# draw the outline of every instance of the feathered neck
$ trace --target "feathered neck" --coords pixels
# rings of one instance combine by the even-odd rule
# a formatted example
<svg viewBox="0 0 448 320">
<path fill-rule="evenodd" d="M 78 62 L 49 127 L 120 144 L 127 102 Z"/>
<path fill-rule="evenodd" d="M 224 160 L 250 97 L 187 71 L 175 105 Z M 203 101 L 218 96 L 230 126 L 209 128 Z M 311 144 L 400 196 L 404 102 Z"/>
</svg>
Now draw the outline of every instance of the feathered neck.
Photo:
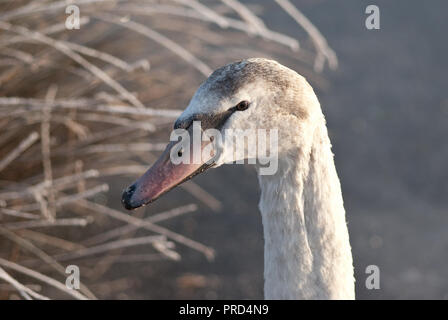
<svg viewBox="0 0 448 320">
<path fill-rule="evenodd" d="M 265 243 L 265 272 L 265 299 L 354 299 L 354 282 L 352 258 L 339 179 L 336 172 L 325 122 L 323 118 L 321 124 L 317 126 L 308 146 L 302 146 L 290 152 L 279 161 L 279 168 L 275 176 L 259 176 L 261 195 L 259 206 L 262 215 Z"/>
</svg>

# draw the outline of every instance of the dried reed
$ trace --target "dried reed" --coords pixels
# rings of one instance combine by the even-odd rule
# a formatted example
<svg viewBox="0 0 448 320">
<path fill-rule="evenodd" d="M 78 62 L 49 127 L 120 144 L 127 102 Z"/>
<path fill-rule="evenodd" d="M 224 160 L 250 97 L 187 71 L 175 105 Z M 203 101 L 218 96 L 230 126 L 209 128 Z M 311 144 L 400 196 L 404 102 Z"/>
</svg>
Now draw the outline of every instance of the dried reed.
<svg viewBox="0 0 448 320">
<path fill-rule="evenodd" d="M 177 261 L 181 258 L 173 243 L 191 248 L 213 260 L 214 251 L 205 245 L 160 225 L 164 221 L 197 210 L 197 204 L 184 205 L 144 218 L 141 212 L 134 216 L 106 204 L 110 184 L 116 176 L 135 177 L 143 172 L 148 164 L 164 146 L 159 140 L 180 112 L 197 85 L 216 67 L 226 62 L 257 54 L 287 59 L 302 67 L 302 72 L 319 84 L 324 80 L 313 71 L 321 71 L 327 61 L 332 68 L 337 66 L 336 56 L 320 33 L 302 13 L 287 0 L 276 0 L 280 8 L 292 17 L 310 38 L 313 45 L 308 48 L 292 37 L 269 29 L 258 13 L 262 6 L 249 6 L 237 0 L 212 1 L 206 5 L 196 0 L 147 1 L 93 0 L 65 1 L 34 1 L 17 0 L 0 2 L 0 236 L 4 238 L 0 246 L 0 279 L 5 282 L 0 288 L 0 298 L 13 298 L 16 291 L 22 299 L 72 298 L 81 299 L 111 298 L 124 285 L 128 290 L 134 282 L 131 277 L 117 281 L 103 275 L 117 263 L 157 261 L 164 258 Z M 212 211 L 220 211 L 221 203 L 197 184 L 189 182 L 183 189 Z M 79 291 L 68 289 L 65 285 L 65 264 L 68 260 L 87 272 Z M 80 7 L 80 30 L 67 30 L 65 9 L 70 3 Z M 131 248 L 146 245 L 144 253 L 128 253 Z M 40 285 L 23 285 L 31 278 L 38 281 Z M 134 236 L 137 231 L 144 236 Z"/>
</svg>

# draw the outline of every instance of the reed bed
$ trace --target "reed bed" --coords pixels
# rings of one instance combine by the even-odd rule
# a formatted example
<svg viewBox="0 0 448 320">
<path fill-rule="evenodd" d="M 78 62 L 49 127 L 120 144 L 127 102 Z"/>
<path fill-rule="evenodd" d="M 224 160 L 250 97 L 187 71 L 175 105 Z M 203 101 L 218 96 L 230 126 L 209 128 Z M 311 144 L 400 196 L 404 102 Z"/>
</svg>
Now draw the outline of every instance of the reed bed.
<svg viewBox="0 0 448 320">
<path fill-rule="evenodd" d="M 279 8 L 297 22 L 297 38 L 271 30 L 263 19 L 263 6 L 255 3 L 251 5 L 235 0 L 201 2 L 194 0 L 156 1 L 85 0 L 73 1 L 0 1 L 0 237 L 0 299 L 38 299 L 61 298 L 90 299 L 121 297 L 116 293 L 133 288 L 135 277 L 112 279 L 107 273 L 117 265 L 141 262 L 145 265 L 158 260 L 181 261 L 178 247 L 183 246 L 199 252 L 207 259 L 213 259 L 214 249 L 160 225 L 164 221 L 195 212 L 200 205 L 219 212 L 222 203 L 193 181 L 181 187 L 197 200 L 193 203 L 182 203 L 162 212 L 142 211 L 130 215 L 119 207 L 119 199 L 111 198 L 113 188 L 118 189 L 142 173 L 164 147 L 170 127 L 199 83 L 216 67 L 230 61 L 253 56 L 266 56 L 281 59 L 297 66 L 315 83 L 324 87 L 326 81 L 318 74 L 327 64 L 331 69 L 337 66 L 336 57 L 321 34 L 300 11 L 287 0 L 276 0 Z M 79 290 L 68 289 L 65 284 L 66 265 L 78 265 L 81 271 L 81 286 Z M 72 3 L 80 8 L 80 29 L 67 30 L 65 23 L 68 15 L 65 10 Z M 126 181 L 117 187 L 115 181 Z M 137 246 L 145 250 L 133 251 Z"/>
</svg>

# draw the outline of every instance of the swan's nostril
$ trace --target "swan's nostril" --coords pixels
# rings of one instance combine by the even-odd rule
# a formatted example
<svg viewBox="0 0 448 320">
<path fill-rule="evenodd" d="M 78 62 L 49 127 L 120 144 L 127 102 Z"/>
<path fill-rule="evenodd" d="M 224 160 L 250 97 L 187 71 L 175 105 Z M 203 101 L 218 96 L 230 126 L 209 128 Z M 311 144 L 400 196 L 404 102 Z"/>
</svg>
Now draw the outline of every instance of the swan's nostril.
<svg viewBox="0 0 448 320">
<path fill-rule="evenodd" d="M 131 201 L 132 196 L 136 188 L 135 185 L 131 185 L 123 192 L 121 201 L 124 207 L 128 210 L 134 209 L 134 206 L 132 206 Z"/>
</svg>

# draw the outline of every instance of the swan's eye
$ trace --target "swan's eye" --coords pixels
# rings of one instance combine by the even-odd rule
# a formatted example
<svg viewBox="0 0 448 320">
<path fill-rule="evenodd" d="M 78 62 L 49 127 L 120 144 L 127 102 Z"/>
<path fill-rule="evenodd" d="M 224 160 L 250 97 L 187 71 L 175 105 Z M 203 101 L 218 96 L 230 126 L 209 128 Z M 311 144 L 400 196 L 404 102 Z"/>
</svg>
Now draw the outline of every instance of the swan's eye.
<svg viewBox="0 0 448 320">
<path fill-rule="evenodd" d="M 184 150 L 180 149 L 177 154 L 178 154 L 178 157 L 182 157 L 183 151 Z"/>
<path fill-rule="evenodd" d="M 247 109 L 248 109 L 248 108 L 250 104 L 248 101 L 242 101 L 236 105 L 235 108 L 238 111 L 243 111 Z"/>
</svg>

